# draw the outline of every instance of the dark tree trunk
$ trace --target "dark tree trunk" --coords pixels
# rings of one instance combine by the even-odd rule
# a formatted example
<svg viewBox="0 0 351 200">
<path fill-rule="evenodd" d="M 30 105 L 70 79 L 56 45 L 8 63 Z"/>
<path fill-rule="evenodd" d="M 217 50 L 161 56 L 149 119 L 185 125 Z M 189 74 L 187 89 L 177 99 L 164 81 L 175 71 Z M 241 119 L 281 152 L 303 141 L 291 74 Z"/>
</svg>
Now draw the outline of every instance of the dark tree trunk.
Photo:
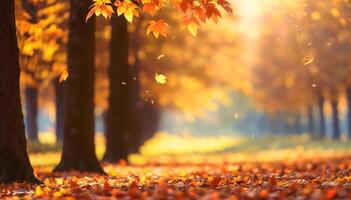
<svg viewBox="0 0 351 200">
<path fill-rule="evenodd" d="M 311 136 L 315 137 L 315 124 L 313 114 L 313 107 L 309 105 L 307 108 L 308 128 L 308 132 Z"/>
<path fill-rule="evenodd" d="M 135 78 L 131 84 L 131 96 L 129 108 L 128 131 L 133 142 L 130 143 L 129 153 L 134 153 L 138 152 L 140 147 L 142 143 L 141 137 L 143 128 L 142 120 L 143 110 L 143 103 L 141 100 L 139 95 L 140 91 L 139 70 L 139 65 L 140 64 L 136 63 L 132 66 L 132 76 L 135 77 Z"/>
<path fill-rule="evenodd" d="M 130 101 L 128 116 L 129 116 L 128 125 L 128 132 L 130 136 L 130 141 L 131 141 L 129 149 L 129 153 L 137 153 L 142 142 L 141 141 L 142 122 L 143 102 L 141 102 L 139 94 L 140 92 L 139 68 L 139 65 L 138 60 L 132 67 L 132 71 L 131 71 L 133 79 L 131 85 L 131 94 Z"/>
<path fill-rule="evenodd" d="M 347 117 L 348 127 L 348 138 L 351 139 L 351 87 L 348 87 L 347 90 L 347 97 L 348 113 Z"/>
<path fill-rule="evenodd" d="M 24 181 L 37 183 L 39 182 L 35 177 L 28 156 L 26 146 L 25 130 L 23 122 L 23 117 L 21 108 L 19 84 L 20 69 L 19 64 L 19 53 L 17 43 L 15 21 L 15 11 L 14 0 L 1 0 L 0 3 L 0 59 L 0 183 L 20 182 Z"/>
<path fill-rule="evenodd" d="M 112 29 L 112 35 L 110 43 L 110 62 L 108 74 L 110 83 L 109 92 L 109 99 L 108 97 L 109 106 L 106 115 L 106 127 L 105 131 L 106 141 L 106 151 L 103 160 L 109 162 L 117 162 L 121 159 L 127 159 L 128 153 L 128 140 L 129 140 L 127 132 L 128 114 L 130 95 L 131 80 L 128 61 L 128 51 L 129 47 L 127 25 L 125 18 L 121 17 L 112 17 L 111 21 Z"/>
<path fill-rule="evenodd" d="M 160 112 L 159 105 L 155 103 L 156 104 L 152 104 L 148 102 L 145 102 L 143 108 L 142 114 L 143 120 L 142 118 L 143 127 L 141 139 L 141 144 L 145 141 L 151 138 L 157 131 L 159 127 L 160 119 Z"/>
<path fill-rule="evenodd" d="M 339 137 L 341 136 L 340 129 L 339 121 L 338 110 L 338 102 L 337 98 L 335 98 L 331 100 L 332 113 L 332 117 L 333 133 L 332 137 L 334 140 L 338 140 L 342 139 Z"/>
<path fill-rule="evenodd" d="M 90 19 L 86 24 L 85 17 L 90 5 L 90 1 L 74 0 L 70 0 L 69 34 L 68 47 L 68 68 L 69 76 L 66 82 L 65 92 L 66 96 L 64 107 L 64 133 L 62 159 L 54 171 L 66 171 L 75 170 L 79 171 L 104 173 L 98 161 L 95 153 L 94 132 L 94 72 L 95 34 L 94 18 Z"/>
<path fill-rule="evenodd" d="M 56 133 L 56 142 L 58 143 L 62 143 L 63 139 L 63 135 L 64 135 L 63 131 L 64 123 L 63 125 L 64 116 L 63 112 L 64 108 L 64 88 L 65 82 L 59 83 L 59 80 L 57 79 L 54 80 L 55 92 L 55 98 L 56 116 L 56 122 L 55 127 Z"/>
<path fill-rule="evenodd" d="M 133 142 L 130 144 L 129 153 L 138 153 L 139 149 L 142 144 L 142 131 L 143 127 L 142 120 L 143 106 L 143 102 L 140 97 L 140 81 L 139 77 L 140 69 L 140 61 L 138 57 L 139 45 L 139 31 L 140 25 L 142 20 L 138 20 L 136 24 L 136 30 L 132 36 L 131 40 L 132 51 L 135 57 L 135 61 L 133 65 L 131 65 L 131 69 L 130 71 L 132 79 L 131 84 L 131 89 L 129 111 L 128 130 Z"/>
<path fill-rule="evenodd" d="M 321 138 L 325 138 L 326 134 L 325 122 L 324 107 L 324 100 L 325 102 L 323 95 L 320 93 L 318 93 L 318 102 L 319 118 L 320 116 L 319 121 L 319 135 L 317 135 Z"/>
<path fill-rule="evenodd" d="M 26 121 L 27 137 L 29 141 L 38 142 L 38 125 L 37 121 L 38 113 L 38 88 L 28 87 L 25 89 L 25 93 L 26 99 L 25 97 L 26 107 L 26 117 L 25 119 Z"/>
</svg>

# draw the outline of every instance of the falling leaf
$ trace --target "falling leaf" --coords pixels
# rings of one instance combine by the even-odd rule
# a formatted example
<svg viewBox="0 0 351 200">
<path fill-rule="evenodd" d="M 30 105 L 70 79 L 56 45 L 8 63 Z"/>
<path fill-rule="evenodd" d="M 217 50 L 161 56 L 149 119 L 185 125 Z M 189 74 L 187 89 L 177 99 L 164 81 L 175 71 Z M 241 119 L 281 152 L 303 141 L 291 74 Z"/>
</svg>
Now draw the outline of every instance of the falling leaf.
<svg viewBox="0 0 351 200">
<path fill-rule="evenodd" d="M 162 54 L 158 56 L 157 60 L 159 60 L 164 57 L 166 56 L 163 54 Z"/>
<path fill-rule="evenodd" d="M 66 70 L 64 71 L 63 71 L 59 79 L 59 83 L 61 83 L 67 80 L 67 79 L 69 75 L 67 70 Z"/>
<path fill-rule="evenodd" d="M 157 74 L 156 72 L 155 77 L 155 79 L 157 83 L 162 84 L 164 84 L 168 81 L 166 79 L 168 78 L 166 76 L 162 74 Z"/>
<path fill-rule="evenodd" d="M 306 56 L 305 56 L 303 61 L 303 65 L 305 66 L 310 64 L 314 62 L 314 56 L 310 55 Z"/>
</svg>

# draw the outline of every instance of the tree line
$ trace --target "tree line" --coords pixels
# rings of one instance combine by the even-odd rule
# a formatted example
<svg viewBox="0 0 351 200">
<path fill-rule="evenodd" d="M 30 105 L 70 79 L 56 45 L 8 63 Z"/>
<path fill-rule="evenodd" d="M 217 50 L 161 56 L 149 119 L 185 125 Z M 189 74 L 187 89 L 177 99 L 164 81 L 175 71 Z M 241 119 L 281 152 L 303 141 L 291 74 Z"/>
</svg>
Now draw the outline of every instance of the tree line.
<svg viewBox="0 0 351 200">
<path fill-rule="evenodd" d="M 17 181 L 39 182 L 34 175 L 27 153 L 19 84 L 20 71 L 20 60 L 22 71 L 27 75 L 25 93 L 26 98 L 28 135 L 31 140 L 38 140 L 38 131 L 36 119 L 38 112 L 38 84 L 54 84 L 56 92 L 56 128 L 57 140 L 63 142 L 62 158 L 59 164 L 55 167 L 54 171 L 67 171 L 71 170 L 104 173 L 95 154 L 94 133 L 94 88 L 95 66 L 95 17 L 91 14 L 87 14 L 91 5 L 91 1 L 70 0 L 68 5 L 58 1 L 4 0 L 0 2 L 0 41 L 1 45 L 0 50 L 3 56 L 0 61 L 0 114 L 0 182 L 5 183 Z M 109 12 L 116 7 L 119 16 L 124 8 L 124 17 L 111 16 L 111 37 L 109 48 L 111 53 L 108 70 L 109 85 L 108 108 L 105 115 L 107 146 L 103 161 L 116 162 L 120 159 L 124 159 L 141 144 L 143 139 L 148 138 L 157 128 L 159 115 L 157 105 L 140 103 L 139 90 L 140 84 L 138 79 L 132 83 L 131 76 L 138 77 L 140 64 L 136 60 L 132 66 L 128 61 L 130 49 L 139 47 L 137 43 L 131 45 L 127 28 L 127 22 L 132 20 L 128 9 L 136 10 L 135 3 L 127 1 L 113 4 L 109 1 L 96 0 L 93 9 L 95 15 L 105 14 L 107 7 Z M 197 7 L 197 15 L 184 22 L 192 34 L 196 34 L 198 18 L 204 23 L 210 19 L 215 20 L 221 15 L 218 10 L 219 6 L 230 12 L 229 3 L 222 0 L 216 4 L 204 1 L 199 4 L 194 1 L 184 1 L 179 8 L 184 13 Z M 159 34 L 165 36 L 165 22 L 159 20 L 148 27 L 155 36 Z M 151 1 L 148 6 L 154 6 L 155 12 L 165 5 L 160 1 Z M 68 17 L 66 12 L 60 13 L 64 8 L 68 8 Z M 47 33 L 41 30 L 34 27 L 41 26 Z M 26 44 L 19 52 L 19 45 Z M 51 47 L 41 51 L 42 46 Z M 52 21 L 55 15 L 60 17 Z M 65 28 L 69 30 L 65 37 Z M 137 15 L 135 10 L 131 15 Z M 151 14 L 149 9 L 147 13 Z"/>
</svg>

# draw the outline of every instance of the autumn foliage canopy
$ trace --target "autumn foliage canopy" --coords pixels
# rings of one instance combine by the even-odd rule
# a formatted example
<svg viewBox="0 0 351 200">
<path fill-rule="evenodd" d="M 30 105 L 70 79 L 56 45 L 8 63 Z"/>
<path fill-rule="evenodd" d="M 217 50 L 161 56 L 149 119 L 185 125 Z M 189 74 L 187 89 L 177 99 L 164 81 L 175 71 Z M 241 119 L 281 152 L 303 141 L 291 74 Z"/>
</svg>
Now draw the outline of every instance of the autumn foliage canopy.
<svg viewBox="0 0 351 200">
<path fill-rule="evenodd" d="M 159 35 L 166 37 L 167 33 L 168 24 L 163 18 L 157 18 L 158 14 L 159 13 L 164 10 L 175 10 L 180 12 L 184 15 L 182 16 L 180 28 L 183 29 L 187 28 L 190 33 L 195 36 L 197 32 L 198 27 L 210 20 L 217 23 L 219 18 L 223 18 L 221 12 L 223 11 L 231 14 L 233 11 L 229 2 L 225 0 L 218 0 L 214 1 L 210 0 L 174 0 L 170 1 L 158 0 L 138 0 L 134 1 L 128 0 L 121 1 L 117 0 L 113 3 L 109 0 L 93 0 L 93 4 L 90 9 L 86 17 L 87 20 L 94 15 L 99 16 L 101 15 L 108 19 L 115 13 L 119 16 L 124 15 L 124 16 L 128 22 L 132 23 L 134 17 L 139 17 L 142 13 L 150 16 L 155 19 L 148 20 L 147 34 L 152 33 L 157 39 Z"/>
</svg>

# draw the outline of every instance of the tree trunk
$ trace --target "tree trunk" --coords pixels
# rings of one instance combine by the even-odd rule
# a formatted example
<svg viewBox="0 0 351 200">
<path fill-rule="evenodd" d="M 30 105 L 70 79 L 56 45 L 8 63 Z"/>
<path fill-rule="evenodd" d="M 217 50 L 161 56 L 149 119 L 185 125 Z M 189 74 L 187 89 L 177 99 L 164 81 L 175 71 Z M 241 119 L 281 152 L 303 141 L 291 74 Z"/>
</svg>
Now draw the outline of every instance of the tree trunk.
<svg viewBox="0 0 351 200">
<path fill-rule="evenodd" d="M 140 79 L 139 75 L 140 71 L 140 61 L 138 57 L 138 53 L 140 45 L 139 44 L 139 30 L 141 25 L 142 19 L 139 19 L 136 24 L 136 30 L 132 36 L 131 41 L 132 50 L 135 60 L 134 64 L 131 67 L 130 71 L 132 79 L 131 83 L 131 87 L 129 109 L 128 131 L 132 142 L 129 149 L 129 153 L 138 153 L 139 149 L 142 144 L 142 132 L 143 126 L 142 122 L 143 106 L 143 102 L 140 97 Z"/>
<path fill-rule="evenodd" d="M 331 101 L 332 113 L 332 118 L 333 130 L 333 134 L 332 138 L 335 140 L 340 140 L 341 138 L 340 127 L 339 123 L 338 108 L 338 102 L 337 98 L 333 98 Z"/>
<path fill-rule="evenodd" d="M 315 126 L 313 114 L 313 107 L 309 105 L 308 104 L 307 110 L 308 126 L 308 132 L 311 136 L 315 137 Z"/>
<path fill-rule="evenodd" d="M 130 136 L 131 141 L 134 141 L 130 143 L 129 153 L 137 153 L 142 143 L 141 138 L 143 126 L 142 124 L 143 104 L 141 100 L 139 95 L 140 91 L 139 68 L 139 64 L 137 59 L 137 61 L 132 67 L 132 77 L 134 78 L 131 84 L 131 93 L 129 109 L 128 116 L 129 114 L 128 127 L 128 132 Z"/>
<path fill-rule="evenodd" d="M 347 90 L 347 97 L 348 113 L 347 117 L 348 127 L 348 138 L 351 139 L 351 87 L 348 87 Z"/>
<path fill-rule="evenodd" d="M 64 136 L 63 129 L 64 125 L 63 124 L 64 117 L 63 112 L 64 108 L 64 86 L 65 82 L 61 83 L 60 84 L 58 79 L 56 79 L 54 80 L 55 92 L 55 98 L 56 116 L 56 122 L 55 126 L 56 134 L 56 142 L 58 143 L 62 143 L 63 139 L 63 134 Z"/>
<path fill-rule="evenodd" d="M 38 142 L 38 125 L 37 121 L 38 113 L 38 88 L 28 87 L 25 89 L 25 93 L 26 99 L 25 97 L 26 107 L 26 121 L 27 137 L 29 141 Z"/>
<path fill-rule="evenodd" d="M 145 141 L 151 138 L 157 131 L 159 127 L 160 119 L 160 114 L 159 105 L 155 103 L 156 104 L 152 104 L 148 102 L 145 102 L 143 108 L 142 115 L 143 119 L 142 124 L 143 122 L 142 139 L 141 144 Z"/>
<path fill-rule="evenodd" d="M 15 11 L 14 0 L 0 0 L 0 7 L 0 60 L 0 183 L 21 182 L 25 181 L 37 183 L 39 182 L 35 177 L 28 156 L 26 146 L 25 130 L 23 122 L 23 117 L 21 107 L 19 84 L 20 69 L 19 64 L 19 53 L 17 43 L 15 21 Z"/>
<path fill-rule="evenodd" d="M 69 34 L 68 45 L 68 68 L 69 76 L 66 82 L 65 92 L 66 98 L 64 108 L 64 127 L 63 150 L 61 160 L 55 171 L 68 171 L 72 170 L 90 172 L 104 173 L 98 161 L 95 153 L 94 132 L 94 73 L 95 33 L 94 18 L 85 23 L 85 17 L 90 5 L 90 1 L 74 0 L 70 0 Z"/>
<path fill-rule="evenodd" d="M 319 127 L 320 125 L 319 131 L 319 135 L 317 135 L 321 138 L 325 138 L 326 134 L 325 122 L 324 107 L 324 101 L 325 101 L 323 96 L 319 91 L 318 96 L 318 101 L 319 117 L 320 115 L 319 122 Z"/>
<path fill-rule="evenodd" d="M 106 141 L 106 151 L 103 160 L 109 162 L 117 162 L 121 159 L 127 159 L 128 153 L 128 136 L 127 132 L 128 114 L 130 95 L 131 80 L 128 61 L 128 51 L 129 47 L 127 25 L 126 20 L 122 17 L 112 17 L 111 21 L 112 29 L 112 35 L 110 43 L 110 62 L 108 74 L 110 83 L 109 92 L 109 99 L 108 97 L 109 106 L 106 115 L 106 127 L 105 131 Z"/>
</svg>

